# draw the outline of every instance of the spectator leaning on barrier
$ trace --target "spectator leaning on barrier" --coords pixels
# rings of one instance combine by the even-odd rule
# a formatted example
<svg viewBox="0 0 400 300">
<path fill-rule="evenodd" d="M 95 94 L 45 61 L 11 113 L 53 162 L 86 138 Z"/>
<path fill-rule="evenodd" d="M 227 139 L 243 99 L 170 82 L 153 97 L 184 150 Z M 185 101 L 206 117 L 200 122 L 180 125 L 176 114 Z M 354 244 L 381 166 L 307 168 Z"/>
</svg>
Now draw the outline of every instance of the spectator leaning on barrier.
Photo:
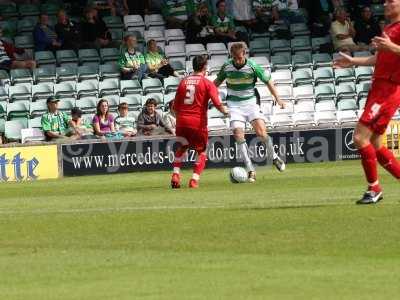
<svg viewBox="0 0 400 300">
<path fill-rule="evenodd" d="M 157 103 L 155 99 L 149 98 L 146 102 L 144 107 L 142 111 L 139 115 L 137 125 L 138 133 L 145 135 L 156 135 L 166 133 L 172 134 L 174 133 L 172 129 L 168 127 L 164 123 L 160 114 L 156 110 Z"/>
<path fill-rule="evenodd" d="M 152 39 L 147 42 L 147 52 L 145 56 L 145 61 L 147 65 L 148 71 L 148 76 L 150 77 L 162 79 L 170 76 L 174 76 L 179 77 L 179 76 L 171 66 L 168 61 L 164 54 L 159 50 L 157 44 L 155 40 Z"/>
<path fill-rule="evenodd" d="M 128 35 L 124 37 L 124 50 L 122 51 L 118 60 L 118 64 L 121 71 L 121 80 L 127 80 L 137 78 L 140 82 L 145 75 L 147 70 L 145 62 L 145 58 L 144 58 L 143 54 L 135 49 L 137 45 L 137 38 L 133 35 Z"/>
<path fill-rule="evenodd" d="M 49 25 L 49 18 L 47 14 L 43 13 L 39 15 L 39 21 L 35 27 L 33 31 L 34 42 L 36 51 L 43 51 L 47 50 L 54 51 L 61 49 L 62 45 L 61 41 L 57 35 L 54 28 Z"/>
<path fill-rule="evenodd" d="M 118 107 L 118 111 L 119 115 L 115 118 L 115 127 L 116 131 L 122 133 L 124 137 L 130 137 L 135 136 L 137 132 L 136 125 L 136 121 L 134 117 L 128 115 L 129 109 L 128 104 L 125 102 L 121 102 Z"/>
<path fill-rule="evenodd" d="M 98 102 L 97 106 L 97 110 L 96 114 L 93 118 L 92 124 L 93 124 L 94 133 L 98 136 L 102 137 L 107 135 L 108 134 L 115 133 L 114 120 L 113 116 L 109 112 L 108 100 L 102 99 Z"/>
<path fill-rule="evenodd" d="M 70 135 L 68 131 L 69 126 L 71 126 L 71 118 L 66 114 L 62 112 L 58 111 L 58 105 L 59 99 L 53 97 L 49 97 L 46 102 L 48 108 L 48 112 L 44 114 L 41 118 L 41 125 L 47 140 L 54 140 L 66 138 Z"/>
<path fill-rule="evenodd" d="M 17 54 L 20 55 L 25 53 L 25 50 L 21 48 L 16 48 L 13 44 L 9 43 L 2 39 L 2 30 L 0 27 L 0 69 L 8 70 L 18 68 L 27 68 L 32 69 L 36 67 L 36 62 L 33 60 L 17 60 L 15 55 Z"/>
<path fill-rule="evenodd" d="M 82 118 L 82 111 L 77 107 L 75 107 L 71 109 L 71 123 L 70 121 L 71 128 L 70 128 L 72 135 L 78 139 L 83 139 L 96 138 L 92 125 L 88 123 L 84 120 Z"/>
</svg>

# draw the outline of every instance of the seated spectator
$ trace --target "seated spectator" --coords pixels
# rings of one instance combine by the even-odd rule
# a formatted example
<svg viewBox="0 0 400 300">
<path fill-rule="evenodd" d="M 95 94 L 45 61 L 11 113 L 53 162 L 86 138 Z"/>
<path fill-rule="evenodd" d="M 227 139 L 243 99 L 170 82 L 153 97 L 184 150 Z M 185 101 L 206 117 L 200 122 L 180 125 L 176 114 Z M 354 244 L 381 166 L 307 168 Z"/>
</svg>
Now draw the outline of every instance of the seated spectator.
<svg viewBox="0 0 400 300">
<path fill-rule="evenodd" d="M 58 37 L 62 42 L 63 46 L 63 49 L 77 50 L 81 47 L 81 42 L 80 38 L 81 38 L 79 27 L 76 23 L 70 20 L 64 10 L 60 10 L 57 15 L 58 21 L 55 26 L 55 30 Z"/>
<path fill-rule="evenodd" d="M 235 25 L 232 17 L 226 14 L 226 5 L 225 0 L 219 0 L 216 5 L 217 7 L 217 14 L 212 17 L 212 23 L 214 27 L 214 31 L 217 38 L 222 42 L 226 44 L 230 42 L 245 41 L 248 45 L 248 37 L 246 33 L 240 32 L 235 30 Z"/>
<path fill-rule="evenodd" d="M 203 3 L 198 6 L 198 8 L 195 13 L 190 16 L 188 23 L 186 34 L 186 43 L 200 43 L 204 45 L 208 43 L 213 43 L 218 42 L 218 38 L 215 36 L 213 27 L 211 21 L 211 17 L 209 13 L 208 4 Z"/>
<path fill-rule="evenodd" d="M 137 38 L 133 35 L 128 35 L 124 37 L 124 50 L 122 51 L 118 60 L 118 64 L 121 71 L 121 80 L 127 80 L 137 78 L 140 82 L 145 75 L 147 70 L 145 62 L 145 58 L 144 58 L 143 54 L 135 49 L 137 45 Z"/>
<path fill-rule="evenodd" d="M 110 7 L 111 11 L 111 15 L 116 16 L 122 16 L 129 15 L 129 11 L 128 2 L 127 0 L 108 0 L 108 4 Z"/>
<path fill-rule="evenodd" d="M 162 134 L 166 132 L 172 134 L 173 134 L 173 130 L 165 125 L 160 114 L 156 110 L 157 103 L 155 99 L 150 98 L 146 100 L 145 106 L 141 112 L 138 117 L 137 127 L 138 133 L 145 135 L 155 135 Z"/>
<path fill-rule="evenodd" d="M 167 28 L 172 29 L 176 28 L 179 29 L 184 29 L 189 16 L 192 9 L 188 0 L 164 0 L 162 8 L 162 13 L 167 24 Z"/>
<path fill-rule="evenodd" d="M 254 13 L 252 8 L 252 4 L 250 0 L 240 0 L 236 1 L 232 1 L 231 3 L 231 7 L 230 11 L 231 11 L 235 21 L 235 24 L 239 25 L 244 26 L 248 29 L 256 29 L 257 27 L 257 20 Z"/>
<path fill-rule="evenodd" d="M 336 51 L 342 51 L 347 52 L 368 50 L 368 46 L 358 45 L 354 42 L 353 38 L 355 37 L 356 33 L 351 21 L 348 17 L 347 11 L 343 8 L 339 8 L 335 10 L 335 21 L 331 25 L 331 35 L 334 47 Z"/>
<path fill-rule="evenodd" d="M 163 114 L 163 121 L 166 127 L 171 129 L 173 135 L 175 135 L 176 127 L 176 117 L 175 113 L 172 108 L 173 108 L 173 101 L 170 101 L 168 104 L 168 110 L 167 112 Z"/>
<path fill-rule="evenodd" d="M 120 103 L 118 107 L 118 111 L 119 115 L 115 118 L 115 127 L 116 131 L 121 133 L 124 137 L 131 137 L 135 136 L 137 132 L 136 125 L 136 121 L 134 117 L 132 116 L 128 116 L 128 114 L 129 108 L 127 102 L 122 102 L 124 103 Z"/>
<path fill-rule="evenodd" d="M 58 111 L 58 105 L 59 99 L 53 97 L 49 97 L 46 102 L 48 108 L 48 112 L 41 117 L 41 125 L 47 140 L 51 141 L 53 140 L 66 139 L 70 134 L 68 128 L 72 125 L 70 117 L 66 114 L 62 112 Z"/>
<path fill-rule="evenodd" d="M 158 78 L 162 80 L 167 77 L 172 76 L 179 77 L 176 71 L 172 68 L 164 54 L 159 51 L 157 44 L 155 40 L 152 39 L 147 42 L 147 52 L 145 56 L 145 61 L 147 65 L 148 71 L 148 77 Z"/>
<path fill-rule="evenodd" d="M 92 125 L 87 123 L 87 122 L 82 119 L 82 111 L 77 107 L 75 107 L 71 109 L 71 124 L 70 122 L 71 127 L 70 130 L 72 135 L 77 139 L 87 139 L 96 138 Z"/>
<path fill-rule="evenodd" d="M 108 100 L 102 99 L 98 102 L 97 106 L 97 110 L 96 114 L 93 118 L 92 125 L 93 125 L 94 133 L 98 136 L 103 137 L 107 135 L 107 134 L 111 134 L 115 133 L 114 121 L 114 117 L 109 112 Z"/>
<path fill-rule="evenodd" d="M 99 18 L 97 9 L 90 7 L 85 10 L 84 18 L 81 24 L 81 33 L 82 37 L 81 38 L 85 43 L 84 47 L 93 48 L 110 47 L 114 46 L 112 42 L 111 35 L 106 25 L 103 20 Z"/>
<path fill-rule="evenodd" d="M 35 46 L 35 51 L 45 51 L 43 50 L 55 51 L 61 49 L 62 45 L 61 41 L 57 35 L 54 28 L 49 25 L 49 18 L 47 14 L 43 13 L 39 15 L 39 21 L 33 30 L 33 34 Z"/>
<path fill-rule="evenodd" d="M 304 17 L 300 12 L 299 14 L 298 5 L 298 1 L 296 0 L 274 0 L 272 4 L 272 18 L 275 23 L 279 21 L 283 21 L 285 24 L 289 25 L 292 23 L 303 23 L 306 21 Z"/>
<path fill-rule="evenodd" d="M 254 31 L 259 32 L 259 33 L 268 31 L 269 27 L 272 22 L 272 17 L 271 13 L 272 7 L 272 0 L 253 0 L 252 3 L 253 12 L 256 18 L 256 23 L 254 27 L 253 28 Z"/>
<path fill-rule="evenodd" d="M 2 30 L 0 27 L 0 68 L 9 71 L 10 69 L 21 68 L 27 68 L 31 69 L 36 68 L 36 62 L 33 60 L 16 60 L 16 54 L 21 55 L 25 53 L 25 50 L 21 48 L 17 48 L 12 44 L 2 39 Z"/>
<path fill-rule="evenodd" d="M 355 38 L 355 42 L 364 44 L 365 45 L 369 45 L 373 37 L 381 35 L 380 27 L 377 21 L 373 18 L 372 13 L 370 7 L 363 7 L 361 13 L 361 17 L 355 22 L 354 26 L 356 33 Z"/>
</svg>

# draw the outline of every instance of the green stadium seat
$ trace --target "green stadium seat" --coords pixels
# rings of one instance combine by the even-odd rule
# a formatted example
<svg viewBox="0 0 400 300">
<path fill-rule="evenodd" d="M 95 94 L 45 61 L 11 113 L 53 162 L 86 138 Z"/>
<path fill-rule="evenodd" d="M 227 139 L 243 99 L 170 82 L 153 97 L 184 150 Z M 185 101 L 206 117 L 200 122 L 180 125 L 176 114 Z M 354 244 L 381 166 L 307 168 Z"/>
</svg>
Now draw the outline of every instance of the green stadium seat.
<svg viewBox="0 0 400 300">
<path fill-rule="evenodd" d="M 3 85 L 8 84 L 12 83 L 11 82 L 9 74 L 8 75 L 7 71 L 0 69 L 0 81 Z"/>
<path fill-rule="evenodd" d="M 29 115 L 30 113 L 30 118 L 34 118 L 42 116 L 42 115 L 48 111 L 46 100 L 39 100 L 35 102 L 32 102 L 30 105 L 30 110 Z"/>
<path fill-rule="evenodd" d="M 15 119 L 17 120 L 13 120 L 7 121 L 5 123 L 5 138 L 9 141 L 21 141 L 21 130 L 25 128 L 27 128 L 27 120 L 26 122 L 22 119 Z"/>
<path fill-rule="evenodd" d="M 64 65 L 66 66 L 57 67 L 56 70 L 56 77 L 57 81 L 61 82 L 62 81 L 76 81 L 78 77 L 78 74 L 77 67 L 72 65 Z"/>
<path fill-rule="evenodd" d="M 138 94 L 129 94 L 123 97 L 120 97 L 120 103 L 124 103 L 124 102 L 128 104 L 129 109 L 137 110 L 141 110 L 142 108 L 142 95 Z"/>
<path fill-rule="evenodd" d="M 283 54 L 281 53 L 277 55 L 272 55 L 270 60 L 271 60 L 272 69 L 274 70 L 281 69 L 290 69 L 292 68 L 291 59 L 291 55 L 292 54 L 288 53 Z"/>
<path fill-rule="evenodd" d="M 97 97 L 98 95 L 98 81 L 96 80 L 85 80 L 87 81 L 78 82 L 76 86 L 77 96 L 78 99 L 84 97 L 90 97 L 92 96 Z"/>
<path fill-rule="evenodd" d="M 324 83 L 326 84 L 318 84 L 320 85 L 314 87 L 314 90 L 316 102 L 318 102 L 328 100 L 335 100 L 336 98 L 335 87 L 334 85 L 329 83 Z"/>
<path fill-rule="evenodd" d="M 168 104 L 172 101 L 174 101 L 175 97 L 175 93 L 170 93 L 168 94 L 164 94 L 164 97 L 163 102 L 165 107 L 168 107 Z"/>
<path fill-rule="evenodd" d="M 318 85 L 322 83 L 333 83 L 335 82 L 333 70 L 331 67 L 324 67 L 314 70 L 314 79 L 315 85 Z"/>
<path fill-rule="evenodd" d="M 164 79 L 164 88 L 165 94 L 171 93 L 171 92 L 175 93 L 181 80 L 182 79 L 173 76 L 169 76 L 169 77 Z"/>
<path fill-rule="evenodd" d="M 119 95 L 108 95 L 104 98 L 108 101 L 109 110 L 114 113 L 118 111 L 118 106 L 120 102 Z"/>
<path fill-rule="evenodd" d="M 307 84 L 313 84 L 313 79 L 312 70 L 310 69 L 300 69 L 293 72 L 293 82 L 295 86 Z"/>
<path fill-rule="evenodd" d="M 335 69 L 334 71 L 336 85 L 337 84 L 344 82 L 355 82 L 355 78 L 354 69 L 352 68 L 344 68 L 342 69 Z"/>
<path fill-rule="evenodd" d="M 10 72 L 11 83 L 14 85 L 14 84 L 25 83 L 31 83 L 33 82 L 33 78 L 30 70 L 28 69 L 22 68 L 18 68 L 20 69 L 11 69 Z"/>
<path fill-rule="evenodd" d="M 46 3 L 41 3 L 40 8 L 41 12 L 45 13 L 50 16 L 56 15 L 57 13 L 61 8 L 61 7 L 60 3 L 48 1 L 44 2 Z"/>
<path fill-rule="evenodd" d="M 117 16 L 106 16 L 102 18 L 106 25 L 108 29 L 118 29 L 122 30 L 124 29 L 124 25 L 121 19 L 121 17 Z"/>
<path fill-rule="evenodd" d="M 105 79 L 107 80 L 100 81 L 99 84 L 99 97 L 103 97 L 107 95 L 118 95 L 120 94 L 119 81 L 118 79 Z"/>
<path fill-rule="evenodd" d="M 371 82 L 361 82 L 356 85 L 356 91 L 358 99 L 365 97 L 367 97 L 368 94 L 371 86 Z"/>
<path fill-rule="evenodd" d="M 32 100 L 35 101 L 41 99 L 46 99 L 49 97 L 54 95 L 54 83 L 50 83 L 46 82 L 47 83 L 41 83 L 34 85 L 32 85 Z"/>
<path fill-rule="evenodd" d="M 39 66 L 46 65 L 55 65 L 56 61 L 56 59 L 54 56 L 53 52 L 49 51 L 36 51 L 34 56 L 36 61 Z"/>
<path fill-rule="evenodd" d="M 37 68 L 33 70 L 33 77 L 34 81 L 36 84 L 45 82 L 49 82 L 54 83 L 56 80 L 56 68 L 53 66 L 46 66 L 38 68 Z"/>
<path fill-rule="evenodd" d="M 99 78 L 99 71 L 97 65 L 95 66 L 86 65 L 84 66 L 79 66 L 78 69 L 78 79 L 79 81 L 90 80 L 98 80 Z"/>
<path fill-rule="evenodd" d="M 356 82 L 358 83 L 364 81 L 370 81 L 372 78 L 373 72 L 373 68 L 369 66 L 360 66 L 356 68 L 355 67 L 355 72 Z"/>
<path fill-rule="evenodd" d="M 17 101 L 19 102 L 9 103 L 7 106 L 7 119 L 10 120 L 17 118 L 28 118 L 30 109 L 29 108 L 29 102 L 27 101 Z"/>
<path fill-rule="evenodd" d="M 121 80 L 120 83 L 120 91 L 123 96 L 125 96 L 129 94 L 142 94 L 143 92 L 142 87 L 139 82 L 138 80 Z"/>
<path fill-rule="evenodd" d="M 376 16 L 384 16 L 384 8 L 383 4 L 373 4 L 372 6 L 371 4 L 371 9 L 372 13 Z"/>
<path fill-rule="evenodd" d="M 3 136 L 5 132 L 5 124 L 6 120 L 2 118 L 0 118 L 0 136 Z"/>
<path fill-rule="evenodd" d="M 143 92 L 144 94 L 153 93 L 162 93 L 163 89 L 163 88 L 162 84 L 160 80 L 156 78 L 148 78 L 142 80 L 142 86 Z"/>
<path fill-rule="evenodd" d="M 42 129 L 41 120 L 41 116 L 38 116 L 34 118 L 28 120 L 28 128 L 33 128 Z"/>
<path fill-rule="evenodd" d="M 101 80 L 103 80 L 109 78 L 119 78 L 120 76 L 120 71 L 118 66 L 114 63 L 106 63 L 108 64 L 104 64 L 100 65 L 99 70 L 99 72 Z"/>
<path fill-rule="evenodd" d="M 312 55 L 313 65 L 314 63 L 314 68 L 327 67 L 331 67 L 332 65 L 332 58 L 329 54 L 325 53 L 318 53 Z"/>
<path fill-rule="evenodd" d="M 326 36 L 324 37 L 320 37 L 312 38 L 311 41 L 312 48 L 314 52 L 318 52 L 320 50 L 320 46 L 331 42 L 330 36 Z"/>
<path fill-rule="evenodd" d="M 74 107 L 76 102 L 74 98 L 62 98 L 58 105 L 58 109 L 59 111 L 67 113 L 68 115 L 71 113 L 71 109 Z"/>
<path fill-rule="evenodd" d="M 264 55 L 269 55 L 270 51 L 270 40 L 266 38 L 262 38 L 264 39 L 257 39 L 250 41 L 249 47 L 250 49 L 250 54 L 251 56 L 255 56 L 259 54 Z"/>
<path fill-rule="evenodd" d="M 358 106 L 355 100 L 353 99 L 344 99 L 340 101 L 339 100 L 337 104 L 337 108 L 339 111 L 346 110 L 357 110 L 358 108 Z"/>
<path fill-rule="evenodd" d="M 298 53 L 293 55 L 292 56 L 292 65 L 293 69 L 307 68 L 311 68 L 312 66 L 312 64 L 311 53 Z"/>
<path fill-rule="evenodd" d="M 82 64 L 88 62 L 92 62 L 99 63 L 100 61 L 100 57 L 96 49 L 79 49 L 78 52 L 78 56 L 80 64 Z"/>
<path fill-rule="evenodd" d="M 283 52 L 291 52 L 290 41 L 282 39 L 278 39 L 276 40 L 271 40 L 270 43 L 270 49 L 272 54 L 275 55 L 276 53 Z"/>
<path fill-rule="evenodd" d="M 96 97 L 87 97 L 85 98 L 84 98 L 77 100 L 75 104 L 76 106 L 77 107 L 82 110 L 83 113 L 88 114 L 96 113 L 96 109 L 97 99 Z"/>
<path fill-rule="evenodd" d="M 25 18 L 17 21 L 17 30 L 18 34 L 22 35 L 23 34 L 31 34 L 37 22 L 37 18 L 36 17 L 30 18 Z"/>
<path fill-rule="evenodd" d="M 2 86 L 0 86 L 0 103 L 3 102 L 8 102 L 9 98 L 9 95 L 5 88 Z"/>
<path fill-rule="evenodd" d="M 302 23 L 294 23 L 290 24 L 290 31 L 293 37 L 294 36 L 310 36 L 310 31 L 307 25 L 308 24 Z"/>
<path fill-rule="evenodd" d="M 29 83 L 21 83 L 23 84 L 13 85 L 15 86 L 10 86 L 8 91 L 9 95 L 10 102 L 19 101 L 29 101 L 31 100 L 32 92 L 32 85 Z"/>
<path fill-rule="evenodd" d="M 5 118 L 7 114 L 7 110 L 6 109 L 7 103 L 0 103 L 0 119 L 4 119 Z"/>
<path fill-rule="evenodd" d="M 16 3 L 10 2 L 9 3 L 3 4 L 0 5 L 0 13 L 3 18 L 13 18 L 18 17 L 18 12 Z"/>
<path fill-rule="evenodd" d="M 112 41 L 116 42 L 117 43 L 121 43 L 123 39 L 124 33 L 121 29 L 113 29 L 108 31 L 110 31 Z"/>
<path fill-rule="evenodd" d="M 104 48 L 100 49 L 100 55 L 102 63 L 111 62 L 115 62 L 118 60 L 120 53 L 120 51 L 116 48 Z"/>
<path fill-rule="evenodd" d="M 290 41 L 290 44 L 293 52 L 306 51 L 311 52 L 312 50 L 312 49 L 309 37 L 296 37 Z"/>
<path fill-rule="evenodd" d="M 172 68 L 180 75 L 184 75 L 186 71 L 185 68 L 185 67 L 181 60 L 177 59 L 170 59 L 169 62 Z"/>
<path fill-rule="evenodd" d="M 18 35 L 20 36 L 15 36 L 14 41 L 15 46 L 19 48 L 28 49 L 33 49 L 34 47 L 34 43 L 33 36 L 31 35 Z"/>
<path fill-rule="evenodd" d="M 343 99 L 355 99 L 356 97 L 356 91 L 354 83 L 345 82 L 340 84 L 335 87 L 336 94 L 336 98 L 338 102 Z"/>
<path fill-rule="evenodd" d="M 368 98 L 364 97 L 360 99 L 359 98 L 358 105 L 358 109 L 363 110 L 366 104 L 367 99 Z"/>
<path fill-rule="evenodd" d="M 20 4 L 19 7 L 18 11 L 20 16 L 23 18 L 29 16 L 38 16 L 40 13 L 40 11 L 37 5 L 33 4 Z"/>
<path fill-rule="evenodd" d="M 78 63 L 78 58 L 76 54 L 73 50 L 59 50 L 57 51 L 56 52 L 56 58 L 57 62 L 60 66 L 62 64 L 73 63 Z"/>
<path fill-rule="evenodd" d="M 57 84 L 54 85 L 54 93 L 55 97 L 60 98 L 64 98 L 75 97 L 76 93 L 76 84 L 77 83 L 68 81 L 69 82 L 61 82 Z"/>
</svg>

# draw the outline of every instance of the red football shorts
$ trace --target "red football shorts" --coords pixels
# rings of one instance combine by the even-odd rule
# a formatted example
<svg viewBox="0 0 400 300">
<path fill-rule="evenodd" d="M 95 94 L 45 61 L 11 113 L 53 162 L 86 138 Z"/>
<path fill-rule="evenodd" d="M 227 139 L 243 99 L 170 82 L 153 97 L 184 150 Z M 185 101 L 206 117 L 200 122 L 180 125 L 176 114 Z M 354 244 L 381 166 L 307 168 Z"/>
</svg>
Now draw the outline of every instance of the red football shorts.
<svg viewBox="0 0 400 300">
<path fill-rule="evenodd" d="M 375 79 L 372 84 L 362 116 L 360 118 L 359 122 L 368 127 L 373 132 L 380 135 L 385 133 L 387 127 L 400 105 L 400 85 L 386 80 L 379 79 Z"/>
<path fill-rule="evenodd" d="M 195 129 L 187 127 L 177 127 L 176 130 L 176 135 L 178 139 L 178 140 L 182 145 L 195 150 L 199 153 L 203 152 L 206 150 L 208 141 L 208 130 L 206 129 L 203 130 Z"/>
</svg>

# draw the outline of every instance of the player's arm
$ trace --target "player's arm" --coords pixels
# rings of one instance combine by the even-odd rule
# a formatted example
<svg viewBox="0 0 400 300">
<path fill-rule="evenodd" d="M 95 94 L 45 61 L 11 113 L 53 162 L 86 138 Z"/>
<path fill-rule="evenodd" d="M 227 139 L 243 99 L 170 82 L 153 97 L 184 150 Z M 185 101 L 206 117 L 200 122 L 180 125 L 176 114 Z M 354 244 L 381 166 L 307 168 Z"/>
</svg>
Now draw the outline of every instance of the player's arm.
<svg viewBox="0 0 400 300">
<path fill-rule="evenodd" d="M 372 41 L 373 46 L 379 51 L 388 51 L 392 52 L 397 55 L 400 55 L 400 45 L 399 45 L 392 41 L 388 35 L 384 32 L 383 31 L 382 36 L 379 37 L 379 36 L 373 38 Z"/>
<path fill-rule="evenodd" d="M 348 68 L 354 66 L 374 66 L 376 62 L 376 54 L 371 56 L 365 57 L 353 57 L 346 54 L 342 52 L 339 52 L 340 56 L 334 60 L 333 65 L 334 68 Z"/>
<path fill-rule="evenodd" d="M 270 74 L 266 74 L 264 70 L 261 66 L 255 64 L 254 69 L 257 78 L 259 79 L 266 84 L 271 94 L 274 98 L 276 102 L 281 108 L 285 108 L 286 105 L 284 101 L 282 101 L 277 90 L 273 81 Z"/>
<path fill-rule="evenodd" d="M 211 81 L 209 85 L 208 84 L 209 91 L 209 95 L 212 102 L 215 107 L 222 113 L 227 117 L 229 113 L 229 112 L 226 106 L 222 104 L 221 100 L 220 99 L 217 87 Z"/>
<path fill-rule="evenodd" d="M 225 64 L 221 67 L 221 68 L 217 75 L 217 77 L 214 81 L 215 86 L 217 87 L 222 84 L 222 82 L 226 79 Z"/>
</svg>

